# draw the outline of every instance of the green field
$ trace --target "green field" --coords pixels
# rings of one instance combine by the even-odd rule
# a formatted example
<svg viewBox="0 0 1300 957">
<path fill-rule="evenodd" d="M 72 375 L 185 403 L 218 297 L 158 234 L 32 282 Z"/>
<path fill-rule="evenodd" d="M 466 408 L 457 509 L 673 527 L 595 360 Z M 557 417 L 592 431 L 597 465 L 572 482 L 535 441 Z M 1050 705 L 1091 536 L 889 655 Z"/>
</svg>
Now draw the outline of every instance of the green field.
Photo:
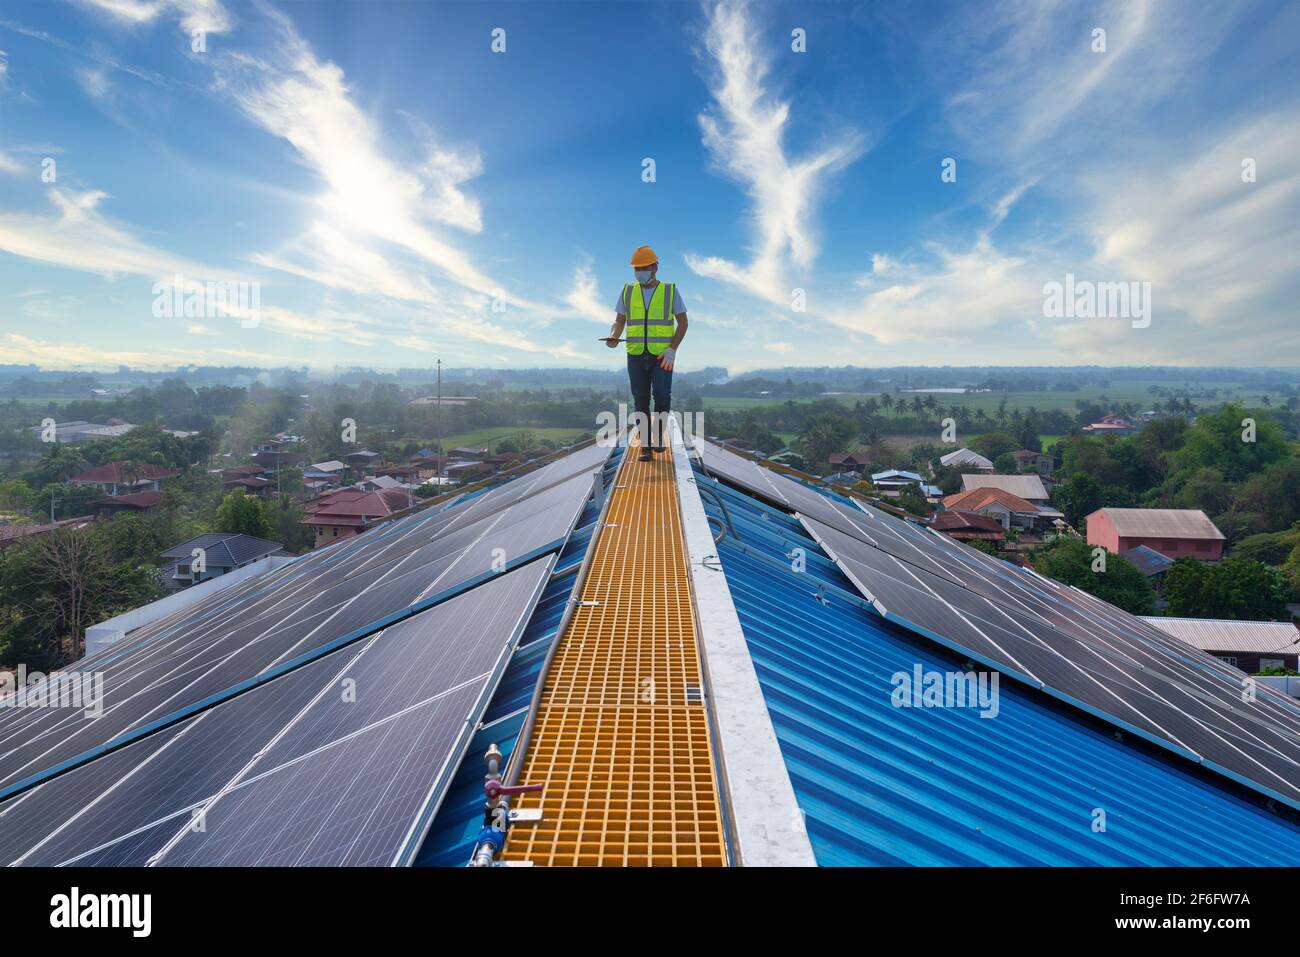
<svg viewBox="0 0 1300 957">
<path fill-rule="evenodd" d="M 1175 391 L 1202 388 L 1195 383 L 1176 385 L 1148 380 L 1123 380 L 1114 382 L 1107 388 L 1090 387 L 1071 392 L 1043 391 L 984 392 L 980 393 L 932 393 L 942 409 L 955 405 L 963 406 L 973 411 L 983 409 L 988 416 L 995 415 L 1004 396 L 1008 412 L 1018 408 L 1023 412 L 1031 407 L 1043 411 L 1062 409 L 1073 412 L 1081 401 L 1114 406 L 1130 403 L 1142 410 L 1148 409 L 1156 402 L 1168 402 L 1168 397 L 1152 395 L 1147 389 L 1153 385 L 1161 385 Z M 1218 388 L 1217 398 L 1192 396 L 1193 405 L 1218 405 L 1227 400 L 1240 401 L 1249 406 L 1261 404 L 1263 393 L 1257 389 L 1243 389 L 1240 383 L 1211 383 L 1206 388 Z M 757 407 L 784 404 L 787 400 L 778 396 L 746 397 L 706 397 L 702 400 L 705 408 L 720 411 L 740 411 Z M 878 398 L 882 393 L 839 393 L 833 395 L 799 398 L 792 400 L 801 403 L 830 398 L 849 406 L 873 396 Z M 925 400 L 927 393 L 893 393 L 892 397 L 910 403 L 915 394 Z M 1280 397 L 1273 393 L 1270 397 L 1276 404 Z"/>
<path fill-rule="evenodd" d="M 443 440 L 443 448 L 494 448 L 496 442 L 506 438 L 515 439 L 525 432 L 533 443 L 545 440 L 558 445 L 571 443 L 590 436 L 595 431 L 567 428 L 556 428 L 552 427 L 540 428 L 513 426 L 503 426 L 479 429 L 447 436 Z M 431 436 L 413 440 L 432 448 L 435 441 Z"/>
<path fill-rule="evenodd" d="M 0 401 L 8 402 L 15 399 L 21 404 L 43 406 L 51 402 L 62 404 L 75 401 L 87 401 L 102 402 L 109 405 L 114 400 L 100 398 L 82 393 L 76 394 L 44 394 L 37 396 L 18 394 L 7 394 L 0 397 Z"/>
</svg>

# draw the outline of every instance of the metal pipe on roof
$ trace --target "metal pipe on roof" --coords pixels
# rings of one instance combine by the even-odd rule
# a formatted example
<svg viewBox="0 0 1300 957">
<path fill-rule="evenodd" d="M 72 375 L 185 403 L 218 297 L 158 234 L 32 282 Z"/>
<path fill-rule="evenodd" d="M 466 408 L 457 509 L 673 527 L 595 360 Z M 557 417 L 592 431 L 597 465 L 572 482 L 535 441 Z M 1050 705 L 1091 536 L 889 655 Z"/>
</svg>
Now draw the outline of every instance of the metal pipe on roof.
<svg viewBox="0 0 1300 957">
<path fill-rule="evenodd" d="M 719 536 L 715 537 L 715 544 L 721 541 L 727 532 L 735 539 L 739 542 L 739 537 L 731 521 L 730 516 L 725 504 L 721 498 L 712 488 L 702 487 L 695 482 L 697 490 L 700 494 L 707 494 L 718 504 L 725 522 L 725 528 Z"/>
</svg>

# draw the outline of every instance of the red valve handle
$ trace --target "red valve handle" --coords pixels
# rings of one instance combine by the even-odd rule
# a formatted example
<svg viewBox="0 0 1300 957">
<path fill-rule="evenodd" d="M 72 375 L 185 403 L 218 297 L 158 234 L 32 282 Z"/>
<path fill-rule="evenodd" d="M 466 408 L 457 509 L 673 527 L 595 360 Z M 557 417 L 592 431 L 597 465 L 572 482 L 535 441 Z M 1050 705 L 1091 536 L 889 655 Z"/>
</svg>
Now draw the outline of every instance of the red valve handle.
<svg viewBox="0 0 1300 957">
<path fill-rule="evenodd" d="M 510 796 L 530 792 L 540 792 L 544 789 L 544 784 L 536 784 L 512 786 L 502 785 L 499 780 L 493 780 L 485 783 L 485 794 L 490 799 L 494 799 L 500 796 Z"/>
</svg>

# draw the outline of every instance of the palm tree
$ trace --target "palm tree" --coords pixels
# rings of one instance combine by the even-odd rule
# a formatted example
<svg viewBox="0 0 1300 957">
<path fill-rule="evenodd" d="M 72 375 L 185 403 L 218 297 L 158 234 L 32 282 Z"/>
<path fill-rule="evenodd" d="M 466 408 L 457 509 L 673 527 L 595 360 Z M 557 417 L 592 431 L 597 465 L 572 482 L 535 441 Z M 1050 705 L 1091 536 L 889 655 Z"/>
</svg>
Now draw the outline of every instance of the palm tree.
<svg viewBox="0 0 1300 957">
<path fill-rule="evenodd" d="M 889 459 L 889 447 L 882 437 L 873 429 L 866 437 L 865 448 L 873 465 L 883 464 Z"/>
</svg>

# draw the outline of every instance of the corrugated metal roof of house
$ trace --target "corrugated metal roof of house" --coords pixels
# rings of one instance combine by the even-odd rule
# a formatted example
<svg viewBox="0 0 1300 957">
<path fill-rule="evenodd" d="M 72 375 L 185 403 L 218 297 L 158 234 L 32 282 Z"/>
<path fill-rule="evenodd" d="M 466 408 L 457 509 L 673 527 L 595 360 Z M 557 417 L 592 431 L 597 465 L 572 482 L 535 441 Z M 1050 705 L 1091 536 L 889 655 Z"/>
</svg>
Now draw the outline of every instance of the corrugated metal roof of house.
<svg viewBox="0 0 1300 957">
<path fill-rule="evenodd" d="M 1223 620 L 1151 616 L 1143 619 L 1160 630 L 1199 649 L 1207 651 L 1235 651 L 1249 653 L 1277 652 L 1287 648 L 1292 655 L 1300 651 L 1300 629 L 1288 622 Z"/>
<path fill-rule="evenodd" d="M 1010 475 L 984 474 L 964 474 L 962 476 L 963 493 L 982 488 L 999 489 L 1024 499 L 1031 500 L 1039 499 L 1046 500 L 1049 496 L 1038 474 Z"/>
<path fill-rule="evenodd" d="M 967 667 L 956 655 L 877 616 L 791 517 L 697 473 L 697 481 L 722 496 L 735 532 L 719 543 L 719 554 L 818 862 L 825 865 L 1013 865 L 1210 865 L 1293 864 L 1300 859 L 1300 825 L 1262 808 L 1251 793 L 1141 742 L 1116 739 L 1114 728 L 1009 679 L 999 683 L 999 715 L 987 720 L 969 708 L 898 709 L 891 704 L 891 676 L 921 665 L 925 670 L 960 671 Z M 803 547 L 808 574 L 792 575 L 787 551 Z M 1093 831 L 1095 808 L 1106 812 L 1106 831 Z M 721 518 L 721 511 L 705 496 L 705 509 Z"/>
<path fill-rule="evenodd" d="M 941 464 L 946 466 L 955 465 L 971 465 L 978 468 L 993 468 L 992 462 L 987 458 L 967 448 L 962 448 L 946 454 L 940 457 Z"/>
<path fill-rule="evenodd" d="M 1148 577 L 1167 571 L 1173 564 L 1173 560 L 1159 552 L 1145 545 L 1140 545 L 1128 551 L 1124 556 L 1135 565 Z"/>
<path fill-rule="evenodd" d="M 1224 536 L 1201 509 L 1158 509 L 1105 507 L 1097 511 L 1106 515 L 1121 537 L 1151 537 L 1226 540 Z"/>
</svg>

